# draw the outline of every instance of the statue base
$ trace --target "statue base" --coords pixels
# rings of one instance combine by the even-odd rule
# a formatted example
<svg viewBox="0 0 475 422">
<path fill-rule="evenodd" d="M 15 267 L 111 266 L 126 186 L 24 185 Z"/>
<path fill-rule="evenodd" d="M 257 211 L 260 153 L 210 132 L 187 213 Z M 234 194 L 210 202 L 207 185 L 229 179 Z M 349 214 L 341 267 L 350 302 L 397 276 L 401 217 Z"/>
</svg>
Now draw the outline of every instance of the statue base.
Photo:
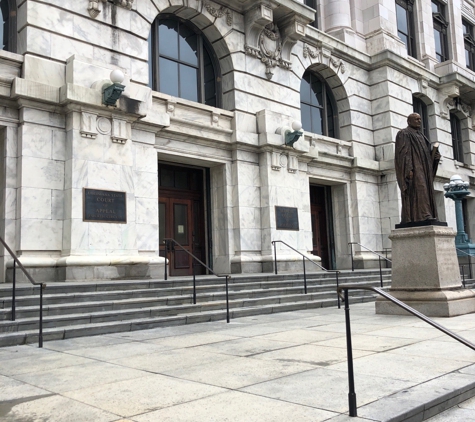
<svg viewBox="0 0 475 422">
<path fill-rule="evenodd" d="M 392 283 L 389 293 L 425 315 L 435 317 L 448 317 L 475 312 L 475 291 L 464 289 L 462 285 L 454 240 L 456 234 L 453 229 L 437 224 L 431 224 L 422 226 L 401 228 L 392 231 L 390 237 L 392 244 Z M 382 298 L 378 298 L 376 302 L 376 314 L 392 314 L 407 315 L 408 313 L 398 306 Z"/>
</svg>

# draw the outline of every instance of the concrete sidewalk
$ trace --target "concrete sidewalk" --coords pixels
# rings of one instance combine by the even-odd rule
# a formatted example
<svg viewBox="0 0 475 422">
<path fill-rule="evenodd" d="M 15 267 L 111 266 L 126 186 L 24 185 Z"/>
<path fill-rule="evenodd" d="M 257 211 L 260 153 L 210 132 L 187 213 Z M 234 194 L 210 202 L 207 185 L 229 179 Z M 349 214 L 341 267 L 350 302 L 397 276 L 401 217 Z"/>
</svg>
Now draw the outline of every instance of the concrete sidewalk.
<svg viewBox="0 0 475 422">
<path fill-rule="evenodd" d="M 5 422 L 124 421 L 146 422 L 165 421 L 246 421 L 395 421 L 420 421 L 459 403 L 475 394 L 475 352 L 414 317 L 374 315 L 374 303 L 351 305 L 351 311 L 358 418 L 348 417 L 348 388 L 344 310 L 326 308 L 240 318 L 229 323 L 216 322 L 46 342 L 42 350 L 33 345 L 0 349 L 0 420 Z M 436 321 L 475 343 L 475 314 Z M 473 401 L 463 408 L 463 421 L 475 420 Z"/>
</svg>

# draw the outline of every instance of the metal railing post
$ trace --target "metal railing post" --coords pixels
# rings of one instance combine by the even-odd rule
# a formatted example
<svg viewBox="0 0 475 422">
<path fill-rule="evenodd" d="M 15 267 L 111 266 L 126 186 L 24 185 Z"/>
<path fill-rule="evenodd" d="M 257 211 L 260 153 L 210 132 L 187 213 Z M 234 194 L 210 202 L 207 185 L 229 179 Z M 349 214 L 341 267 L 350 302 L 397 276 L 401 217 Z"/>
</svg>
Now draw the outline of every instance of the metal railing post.
<svg viewBox="0 0 475 422">
<path fill-rule="evenodd" d="M 462 271 L 462 283 L 464 288 L 466 287 L 465 280 L 465 274 L 464 267 L 466 266 L 462 265 L 461 267 Z"/>
<path fill-rule="evenodd" d="M 303 265 L 304 281 L 304 291 L 306 295 L 307 293 L 307 287 L 306 270 L 305 261 L 305 257 L 303 256 Z"/>
<path fill-rule="evenodd" d="M 227 323 L 231 322 L 230 321 L 229 301 L 228 281 L 229 275 L 226 275 L 226 299 Z"/>
<path fill-rule="evenodd" d="M 196 284 L 195 267 L 195 261 L 193 257 L 192 261 L 193 279 L 193 304 L 195 304 L 197 303 L 196 298 Z"/>
<path fill-rule="evenodd" d="M 336 274 L 336 278 L 337 292 L 337 297 L 338 309 L 342 308 L 341 307 L 341 303 L 340 296 L 338 292 L 339 288 L 339 273 L 337 270 Z"/>
<path fill-rule="evenodd" d="M 472 272 L 472 255 L 470 255 L 469 258 L 469 276 L 471 280 L 473 279 Z"/>
<path fill-rule="evenodd" d="M 274 265 L 275 273 L 277 276 L 278 272 L 277 264 L 276 247 L 276 242 L 274 241 L 272 242 L 274 249 Z"/>
<path fill-rule="evenodd" d="M 39 348 L 43 348 L 43 290 L 46 286 L 45 284 L 41 284 L 40 287 L 40 306 L 39 325 Z"/>
<path fill-rule="evenodd" d="M 353 249 L 352 243 L 350 243 L 350 249 L 351 259 L 351 263 L 352 271 L 354 271 L 354 264 Z"/>
<path fill-rule="evenodd" d="M 16 263 L 14 259 L 13 264 L 12 287 L 13 289 L 12 292 L 12 306 L 11 321 L 15 321 L 16 315 Z"/>
<path fill-rule="evenodd" d="M 347 350 L 348 375 L 349 389 L 348 397 L 349 407 L 349 416 L 353 417 L 357 417 L 357 409 L 355 389 L 354 381 L 353 360 L 352 351 L 351 330 L 350 323 L 349 304 L 349 300 L 348 289 L 344 289 L 345 313 L 346 330 Z"/>
<path fill-rule="evenodd" d="M 167 280 L 167 270 L 168 252 L 168 241 L 164 241 L 165 243 L 165 257 L 164 274 L 164 280 Z"/>
<path fill-rule="evenodd" d="M 383 286 L 383 279 L 382 272 L 381 259 L 378 255 L 379 264 L 380 276 L 380 285 L 382 289 Z"/>
</svg>

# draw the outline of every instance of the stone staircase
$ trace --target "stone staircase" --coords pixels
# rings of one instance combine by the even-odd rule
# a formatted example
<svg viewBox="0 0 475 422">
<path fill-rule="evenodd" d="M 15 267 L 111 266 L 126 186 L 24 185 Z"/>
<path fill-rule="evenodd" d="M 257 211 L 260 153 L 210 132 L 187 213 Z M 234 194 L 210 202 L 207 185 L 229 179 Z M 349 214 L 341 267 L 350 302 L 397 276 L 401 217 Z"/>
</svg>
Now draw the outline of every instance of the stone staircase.
<svg viewBox="0 0 475 422">
<path fill-rule="evenodd" d="M 50 283 L 44 291 L 43 302 L 43 341 L 153 328 L 163 326 L 179 325 L 226 319 L 225 279 L 212 276 L 198 276 L 197 281 L 197 305 L 193 304 L 192 277 L 171 277 L 167 280 L 124 280 L 101 282 Z M 316 272 L 307 275 L 307 294 L 304 294 L 303 274 L 255 274 L 233 275 L 229 283 L 230 318 L 323 307 L 337 306 L 336 281 L 333 273 Z M 16 321 L 11 321 L 11 302 L 12 288 L 11 284 L 0 285 L 0 347 L 38 342 L 39 298 L 39 287 L 23 283 L 16 286 Z M 380 286 L 379 270 L 342 271 L 339 280 L 340 284 L 357 283 Z M 373 301 L 375 296 L 366 291 L 351 291 L 351 302 Z M 385 288 L 390 286 L 391 269 L 384 269 L 383 276 Z"/>
</svg>

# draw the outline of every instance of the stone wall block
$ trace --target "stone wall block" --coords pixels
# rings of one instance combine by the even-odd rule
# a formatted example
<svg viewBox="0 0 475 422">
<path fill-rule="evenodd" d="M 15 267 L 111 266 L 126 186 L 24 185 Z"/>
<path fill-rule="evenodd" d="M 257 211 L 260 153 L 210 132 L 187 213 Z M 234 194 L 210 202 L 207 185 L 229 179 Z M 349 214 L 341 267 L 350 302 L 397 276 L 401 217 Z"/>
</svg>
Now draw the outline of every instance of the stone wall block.
<svg viewBox="0 0 475 422">
<path fill-rule="evenodd" d="M 159 249 L 158 240 L 158 224 L 136 224 L 137 240 L 137 247 L 139 251 L 156 251 Z"/>
<path fill-rule="evenodd" d="M 64 162 L 30 157 L 23 157 L 21 161 L 22 170 L 21 173 L 22 186 L 49 189 L 63 189 L 64 185 Z"/>
<path fill-rule="evenodd" d="M 19 250 L 35 250 L 58 251 L 62 249 L 62 228 L 63 222 L 59 220 L 29 219 L 20 220 L 20 228 L 21 232 Z"/>
<path fill-rule="evenodd" d="M 144 198 L 136 198 L 136 222 L 139 224 L 153 224 L 158 221 L 158 202 L 156 199 Z"/>
<path fill-rule="evenodd" d="M 88 184 L 84 186 L 97 189 L 116 190 L 120 190 L 120 176 L 121 166 L 114 164 L 109 164 L 89 161 L 87 164 L 88 170 L 88 176 L 87 178 Z"/>
</svg>

